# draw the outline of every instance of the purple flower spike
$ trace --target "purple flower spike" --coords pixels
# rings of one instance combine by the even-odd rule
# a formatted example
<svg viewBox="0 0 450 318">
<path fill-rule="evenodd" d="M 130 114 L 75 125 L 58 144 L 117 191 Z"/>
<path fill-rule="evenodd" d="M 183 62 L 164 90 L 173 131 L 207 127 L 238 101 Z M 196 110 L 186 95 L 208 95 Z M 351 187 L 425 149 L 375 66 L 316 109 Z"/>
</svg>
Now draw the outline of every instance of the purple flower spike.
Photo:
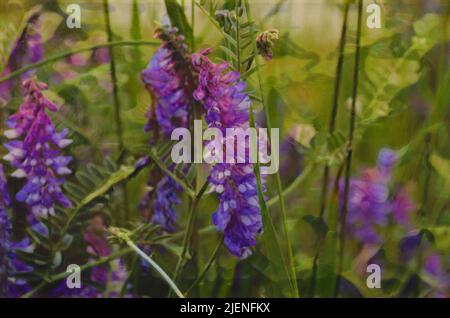
<svg viewBox="0 0 450 318">
<path fill-rule="evenodd" d="M 156 120 L 166 137 L 171 135 L 173 129 L 180 127 L 186 127 L 188 122 L 188 114 L 190 106 L 189 100 L 191 99 L 189 91 L 189 79 L 191 72 L 190 65 L 187 53 L 187 48 L 182 35 L 177 35 L 177 29 L 173 28 L 169 30 L 159 29 L 156 33 L 156 37 L 161 39 L 163 43 L 154 54 L 147 67 L 142 73 L 142 79 L 155 101 L 156 109 L 151 108 L 148 113 L 148 123 L 146 127 L 146 131 L 152 130 Z"/>
<path fill-rule="evenodd" d="M 151 131 L 156 134 L 157 132 L 154 128 L 159 125 L 165 138 L 169 137 L 174 129 L 180 127 L 187 127 L 192 98 L 192 89 L 193 85 L 192 68 L 183 35 L 178 35 L 176 27 L 169 29 L 157 29 L 155 36 L 161 40 L 162 44 L 153 56 L 146 69 L 142 72 L 142 79 L 154 100 L 147 114 L 148 122 L 145 128 L 146 131 Z M 160 225 L 165 231 L 173 232 L 177 215 L 173 205 L 179 204 L 177 193 L 181 190 L 179 185 L 169 177 L 157 178 L 151 176 L 148 182 L 148 189 L 139 206 L 140 210 L 146 214 L 150 204 L 153 208 L 152 223 Z"/>
<path fill-rule="evenodd" d="M 257 184 L 252 164 L 246 163 L 231 164 L 227 163 L 216 163 L 210 173 L 209 180 L 213 190 L 218 193 L 219 201 L 219 208 L 213 215 L 213 221 L 217 229 L 224 233 L 224 242 L 231 253 L 243 260 L 252 253 L 251 248 L 256 245 L 256 237 L 262 230 L 261 214 L 257 192 Z M 194 98 L 202 102 L 206 111 L 206 121 L 209 127 L 220 129 L 225 136 L 226 128 L 249 128 L 249 110 L 251 102 L 245 91 L 245 84 L 240 79 L 240 74 L 236 72 L 225 72 L 228 68 L 228 63 L 215 64 L 206 57 L 211 50 L 207 49 L 193 55 L 192 60 L 195 69 L 199 74 L 199 85 L 194 94 Z M 247 149 L 248 156 L 248 144 Z"/>
<path fill-rule="evenodd" d="M 26 178 L 26 182 L 22 189 L 16 194 L 16 199 L 27 204 L 35 215 L 43 215 L 54 214 L 54 207 L 56 203 L 64 207 L 71 207 L 71 201 L 62 193 L 61 186 L 64 181 L 64 176 L 72 172 L 67 166 L 73 158 L 61 155 L 61 149 L 69 145 L 72 141 L 66 138 L 68 132 L 67 128 L 58 133 L 55 127 L 46 111 L 47 109 L 53 112 L 57 111 L 57 106 L 45 97 L 41 91 L 48 87 L 43 83 L 37 83 L 31 80 L 26 80 L 23 84 L 25 95 L 25 100 L 20 107 L 18 112 L 9 117 L 7 124 L 10 129 L 5 131 L 5 136 L 12 140 L 5 144 L 9 152 L 4 158 L 16 169 L 11 176 L 19 178 Z"/>
</svg>

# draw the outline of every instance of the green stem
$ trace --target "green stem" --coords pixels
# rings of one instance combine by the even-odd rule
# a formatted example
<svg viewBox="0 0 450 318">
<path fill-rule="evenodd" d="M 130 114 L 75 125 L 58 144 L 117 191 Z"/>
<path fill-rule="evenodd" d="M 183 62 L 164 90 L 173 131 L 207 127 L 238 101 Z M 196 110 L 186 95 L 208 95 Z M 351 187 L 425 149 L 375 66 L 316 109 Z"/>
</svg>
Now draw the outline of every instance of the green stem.
<svg viewBox="0 0 450 318">
<path fill-rule="evenodd" d="M 19 76 L 24 73 L 30 70 L 38 68 L 51 63 L 82 52 L 90 51 L 101 48 L 105 47 L 126 46 L 139 46 L 143 45 L 148 46 L 157 46 L 161 44 L 156 41 L 147 41 L 143 40 L 141 41 L 125 40 L 123 41 L 116 41 L 93 45 L 77 49 L 70 50 L 42 60 L 36 63 L 30 64 L 23 67 L 0 78 L 0 83 L 14 78 Z"/>
<path fill-rule="evenodd" d="M 341 83 L 344 55 L 344 51 L 346 40 L 347 25 L 349 8 L 349 2 L 346 0 L 344 10 L 343 21 L 338 52 L 338 60 L 336 68 L 335 81 L 334 86 L 333 101 L 329 125 L 328 131 L 329 137 L 334 133 L 339 101 L 339 95 Z M 321 202 L 319 214 L 319 218 L 323 219 L 327 205 L 329 182 L 330 167 L 327 163 L 324 168 L 322 183 L 321 198 Z M 314 255 L 312 274 L 311 279 L 310 296 L 314 298 L 316 282 L 320 249 L 320 244 L 318 244 L 315 256 Z"/>
<path fill-rule="evenodd" d="M 117 139 L 119 146 L 119 164 L 121 163 L 122 153 L 124 148 L 123 135 L 123 126 L 121 116 L 121 105 L 119 97 L 118 90 L 116 68 L 116 61 L 113 48 L 111 47 L 108 48 L 110 60 L 110 72 L 112 84 L 113 98 L 114 112 L 114 116 L 116 127 L 116 131 Z M 113 35 L 111 25 L 108 0 L 103 0 L 103 8 L 105 19 L 105 23 L 108 42 L 111 42 L 113 39 Z M 130 218 L 130 212 L 128 206 L 128 196 L 127 189 L 126 185 L 121 186 L 123 202 L 126 220 Z"/>
<path fill-rule="evenodd" d="M 153 260 L 147 255 L 137 246 L 130 239 L 126 239 L 126 244 L 130 247 L 138 254 L 150 264 L 167 283 L 171 288 L 177 295 L 180 298 L 185 298 L 185 297 L 174 282 L 171 279 L 163 269 Z"/>
<path fill-rule="evenodd" d="M 281 196 L 286 197 L 296 190 L 311 174 L 315 169 L 316 165 L 314 164 L 310 164 L 305 167 L 305 168 L 300 175 L 296 177 L 296 179 L 285 188 L 284 188 Z M 271 207 L 278 203 L 280 199 L 280 195 L 277 195 L 267 201 L 267 207 Z"/>
<path fill-rule="evenodd" d="M 358 19 L 356 39 L 356 43 L 355 62 L 353 78 L 353 89 L 351 111 L 349 127 L 349 132 L 347 154 L 345 169 L 345 176 L 344 199 L 342 210 L 340 231 L 339 236 L 338 268 L 337 271 L 336 283 L 334 295 L 338 298 L 342 273 L 343 271 L 343 262 L 345 247 L 347 215 L 348 211 L 348 201 L 350 186 L 350 179 L 353 148 L 353 142 L 356 118 L 356 101 L 358 94 L 359 68 L 360 60 L 360 47 L 362 23 L 362 14 L 363 0 L 358 0 Z"/>
<path fill-rule="evenodd" d="M 191 207 L 189 213 L 188 219 L 188 223 L 183 240 L 183 248 L 175 270 L 174 276 L 174 280 L 176 283 L 185 264 L 187 259 L 187 255 L 190 249 L 192 235 L 195 222 L 195 217 L 197 209 L 196 208 L 199 201 L 208 187 L 209 183 L 206 181 L 198 193 L 192 200 Z"/>
<path fill-rule="evenodd" d="M 158 167 L 165 173 L 169 176 L 182 187 L 185 192 L 192 198 L 195 198 L 195 192 L 183 181 L 179 178 L 171 171 L 166 167 L 164 165 L 159 159 L 156 154 L 156 150 L 152 149 L 149 154 L 149 156 Z"/>
<path fill-rule="evenodd" d="M 127 249 L 123 249 L 108 256 L 99 258 L 99 259 L 93 262 L 90 262 L 80 267 L 80 271 L 86 270 L 105 263 L 132 252 L 132 249 L 128 248 Z M 58 281 L 67 277 L 72 274 L 70 272 L 64 272 L 51 276 L 49 279 L 42 282 L 29 292 L 23 295 L 22 298 L 29 298 L 46 286 L 48 284 Z"/>
<path fill-rule="evenodd" d="M 220 239 L 215 248 L 212 254 L 204 268 L 200 274 L 191 286 L 189 287 L 185 293 L 188 295 L 190 291 L 198 285 L 203 279 L 214 262 L 223 243 L 223 238 L 220 238 Z"/>
<path fill-rule="evenodd" d="M 291 242 L 289 237 L 287 221 L 287 216 L 280 174 L 277 172 L 275 176 L 280 205 L 283 226 L 288 252 L 289 266 L 291 277 L 291 281 L 294 291 L 294 297 L 298 298 L 300 296 L 297 281 L 297 277 L 296 273 L 294 256 Z M 263 82 L 260 70 L 260 65 L 259 60 L 257 55 L 254 60 L 256 65 L 257 71 L 256 71 L 258 80 L 260 93 L 262 102 L 264 109 L 268 132 L 268 142 L 271 143 L 271 120 L 267 103 L 266 104 L 263 88 Z M 247 0 L 246 3 L 247 16 L 249 21 L 252 21 L 250 10 L 250 7 Z M 256 41 L 253 41 L 253 49 L 255 53 L 257 52 Z M 250 32 L 254 33 L 253 32 L 253 27 L 250 27 Z"/>
</svg>

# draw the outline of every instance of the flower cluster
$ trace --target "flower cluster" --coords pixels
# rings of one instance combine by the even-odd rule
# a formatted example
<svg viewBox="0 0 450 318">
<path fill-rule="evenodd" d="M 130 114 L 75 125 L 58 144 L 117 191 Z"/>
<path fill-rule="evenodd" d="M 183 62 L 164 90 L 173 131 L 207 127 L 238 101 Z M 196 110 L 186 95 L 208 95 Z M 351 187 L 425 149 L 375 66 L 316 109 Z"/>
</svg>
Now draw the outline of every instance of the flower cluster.
<svg viewBox="0 0 450 318">
<path fill-rule="evenodd" d="M 177 29 L 173 28 L 168 30 L 162 29 L 158 29 L 155 36 L 163 42 L 151 59 L 147 67 L 142 73 L 142 79 L 150 93 L 155 100 L 156 107 L 151 106 L 147 114 L 148 118 L 147 131 L 153 130 L 156 121 L 167 138 L 175 127 L 187 127 L 190 101 L 189 86 L 192 85 L 192 81 L 187 52 L 187 47 L 184 41 L 184 36 L 177 34 Z"/>
<path fill-rule="evenodd" d="M 4 70 L 1 76 L 6 76 L 15 70 L 27 64 L 35 63 L 41 60 L 43 56 L 43 47 L 41 41 L 41 36 L 39 32 L 40 22 L 40 16 L 38 12 L 29 18 L 27 22 L 27 26 L 22 33 L 14 45 Z M 0 84 L 0 105 L 8 100 L 10 96 L 10 91 L 13 86 L 13 81 L 6 81 Z M 31 70 L 21 75 L 22 81 L 29 77 Z"/>
<path fill-rule="evenodd" d="M 190 88 L 193 84 L 192 70 L 183 35 L 178 35 L 176 27 L 169 29 L 157 29 L 155 36 L 163 42 L 150 61 L 147 68 L 142 73 L 142 79 L 153 98 L 156 109 L 152 106 L 147 113 L 148 121 L 145 131 L 152 131 L 158 123 L 165 137 L 169 137 L 174 129 L 180 127 L 187 127 L 190 107 L 192 98 L 192 89 Z M 170 232 L 175 230 L 174 226 L 177 216 L 173 206 L 180 203 L 176 193 L 181 190 L 179 185 L 168 176 L 164 176 L 157 182 L 151 177 L 148 183 L 148 189 L 140 205 L 142 211 L 152 203 L 153 208 L 152 223 L 161 225 L 164 230 Z M 152 198 L 155 193 L 156 197 Z"/>
<path fill-rule="evenodd" d="M 64 207 L 70 207 L 72 202 L 63 194 L 60 187 L 64 180 L 63 176 L 72 173 L 67 166 L 73 158 L 61 155 L 61 149 L 70 144 L 71 140 L 66 138 L 68 132 L 67 128 L 58 133 L 46 110 L 56 112 L 57 106 L 44 96 L 42 92 L 47 86 L 43 83 L 37 83 L 29 79 L 23 82 L 25 98 L 17 113 L 11 115 L 7 121 L 7 125 L 10 129 L 5 131 L 5 136 L 11 139 L 5 146 L 9 152 L 4 158 L 16 169 L 11 176 L 19 178 L 26 178 L 26 182 L 22 189 L 16 194 L 16 199 L 27 204 L 35 215 L 44 215 L 53 214 L 55 204 L 60 204 Z"/>
<path fill-rule="evenodd" d="M 397 160 L 397 154 L 393 151 L 389 149 L 382 149 L 379 154 L 376 168 L 366 170 L 361 179 L 353 178 L 350 181 L 350 185 L 348 201 L 348 210 L 347 221 L 349 225 L 349 230 L 360 240 L 369 244 L 381 243 L 381 238 L 377 232 L 377 226 L 385 225 L 391 212 L 396 221 L 406 223 L 410 213 L 416 208 L 405 189 L 400 189 L 393 201 L 389 197 L 389 183 L 393 168 Z M 342 180 L 339 186 L 340 204 L 342 209 L 344 191 L 344 183 Z"/>
<path fill-rule="evenodd" d="M 273 56 L 273 48 L 275 45 L 275 41 L 279 39 L 279 31 L 276 29 L 269 29 L 259 34 L 256 39 L 256 42 L 258 53 L 262 56 L 267 60 L 272 60 Z"/>
<path fill-rule="evenodd" d="M 257 184 L 252 164 L 246 163 L 216 163 L 210 173 L 209 180 L 213 190 L 219 194 L 219 207 L 213 216 L 213 221 L 217 229 L 224 233 L 224 241 L 231 253 L 242 259 L 251 254 L 251 249 L 256 243 L 256 237 L 262 230 L 261 214 L 257 192 Z M 245 91 L 245 83 L 240 80 L 240 74 L 236 72 L 227 72 L 228 63 L 214 64 L 207 56 L 210 52 L 210 48 L 193 55 L 192 60 L 194 68 L 199 74 L 198 86 L 194 93 L 194 99 L 202 101 L 206 112 L 206 121 L 210 128 L 217 128 L 224 132 L 228 128 L 248 128 L 249 122 L 249 113 L 251 102 Z"/>
</svg>

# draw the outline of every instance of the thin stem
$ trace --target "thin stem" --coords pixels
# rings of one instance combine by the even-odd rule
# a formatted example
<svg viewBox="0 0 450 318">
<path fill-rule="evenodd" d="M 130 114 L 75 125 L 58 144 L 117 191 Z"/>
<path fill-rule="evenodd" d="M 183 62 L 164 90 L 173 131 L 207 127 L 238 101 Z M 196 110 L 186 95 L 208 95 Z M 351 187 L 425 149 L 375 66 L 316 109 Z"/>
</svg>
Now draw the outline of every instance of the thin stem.
<svg viewBox="0 0 450 318">
<path fill-rule="evenodd" d="M 311 174 L 315 169 L 315 164 L 310 164 L 305 167 L 305 168 L 300 175 L 297 176 L 295 180 L 290 183 L 287 187 L 283 189 L 282 196 L 286 197 L 296 190 Z M 267 201 L 267 207 L 271 207 L 278 203 L 280 199 L 280 195 L 277 195 Z"/>
<path fill-rule="evenodd" d="M 102 257 L 95 261 L 87 263 L 80 267 L 80 272 L 100 265 L 132 252 L 132 248 L 126 248 L 105 257 Z M 23 298 L 28 298 L 32 296 L 43 288 L 48 284 L 58 281 L 67 277 L 72 274 L 70 272 L 63 272 L 52 276 L 47 280 L 44 281 L 38 285 L 32 290 L 21 297 Z"/>
<path fill-rule="evenodd" d="M 191 205 L 188 217 L 188 223 L 183 240 L 183 248 L 179 259 L 176 266 L 174 276 L 174 281 L 177 282 L 180 274 L 185 264 L 187 259 L 187 255 L 190 249 L 192 239 L 192 235 L 194 226 L 197 209 L 197 205 L 207 188 L 209 184 L 208 182 L 205 182 L 201 189 L 193 199 Z"/>
<path fill-rule="evenodd" d="M 108 48 L 110 60 L 110 72 L 112 84 L 113 98 L 114 112 L 114 116 L 116 127 L 116 133 L 119 146 L 119 154 L 121 154 L 124 148 L 123 137 L 123 126 L 121 116 L 121 106 L 119 97 L 118 92 L 117 80 L 116 67 L 116 62 L 113 47 Z M 113 36 L 110 19 L 109 8 L 108 0 L 103 0 L 103 8 L 105 19 L 105 23 L 108 42 L 110 42 L 113 40 Z M 128 198 L 127 187 L 124 185 L 121 186 L 122 193 L 123 203 L 125 214 L 125 219 L 128 219 L 130 216 L 130 212 L 128 206 Z M 121 162 L 122 154 L 119 157 L 119 163 Z"/>
<path fill-rule="evenodd" d="M 220 238 L 220 239 L 215 248 L 212 254 L 204 268 L 200 274 L 194 282 L 187 290 L 184 294 L 188 295 L 190 291 L 198 285 L 203 279 L 214 262 L 223 243 L 223 238 Z"/>
<path fill-rule="evenodd" d="M 149 156 L 158 167 L 165 173 L 181 186 L 186 193 L 192 198 L 196 197 L 195 196 L 195 192 L 183 181 L 179 178 L 162 163 L 157 156 L 156 151 L 152 149 L 149 154 Z"/>
<path fill-rule="evenodd" d="M 237 70 L 240 74 L 241 68 L 241 58 L 240 39 L 240 16 L 239 18 L 240 10 L 240 4 L 241 0 L 235 0 L 235 5 L 236 25 L 236 31 L 235 29 L 236 37 L 236 48 L 237 66 Z"/>
<path fill-rule="evenodd" d="M 298 298 L 300 294 L 298 288 L 296 271 L 295 266 L 295 262 L 293 253 L 292 246 L 289 236 L 287 222 L 287 216 L 280 174 L 277 172 L 275 176 L 276 180 L 277 188 L 279 199 L 282 218 L 283 228 L 288 251 L 289 266 L 291 277 L 292 284 L 294 291 L 294 297 Z M 260 65 L 258 57 L 256 55 L 255 60 L 257 71 L 256 70 L 259 85 L 259 89 L 263 106 L 264 106 L 265 117 L 267 125 L 268 131 L 268 142 L 271 143 L 271 120 L 267 103 L 266 104 L 263 88 L 263 82 L 260 70 Z M 248 19 L 250 21 L 252 21 L 250 10 L 250 6 L 246 0 L 246 7 Z M 253 41 L 253 48 L 254 52 L 257 52 L 256 41 Z M 253 27 L 251 26 L 249 31 L 253 33 Z"/>
<path fill-rule="evenodd" d="M 129 239 L 127 239 L 126 242 L 129 247 L 130 247 L 138 254 L 150 264 L 161 276 L 167 283 L 171 288 L 177 295 L 180 298 L 186 298 L 176 285 L 162 268 L 153 260 L 147 255 L 137 246 Z"/>
<path fill-rule="evenodd" d="M 150 46 L 157 46 L 161 44 L 156 41 L 147 41 L 143 40 L 141 41 L 125 40 L 123 41 L 116 41 L 93 45 L 77 49 L 70 50 L 53 56 L 42 60 L 36 63 L 30 64 L 23 67 L 0 78 L 0 83 L 14 78 L 19 76 L 24 73 L 30 70 L 35 69 L 54 62 L 76 54 L 101 48 L 105 47 L 126 46 L 139 46 L 143 45 Z"/>
<path fill-rule="evenodd" d="M 339 237 L 339 243 L 338 266 L 334 297 L 338 297 L 340 288 L 341 276 L 343 269 L 343 262 L 345 247 L 347 215 L 348 211 L 348 201 L 350 185 L 350 179 L 353 148 L 353 142 L 356 117 L 356 101 L 358 93 L 359 70 L 360 58 L 360 47 L 362 23 L 362 14 L 363 0 L 358 0 L 358 21 L 356 39 L 356 43 L 355 62 L 353 78 L 353 89 L 351 110 L 347 154 L 345 169 L 345 177 L 344 200 L 342 209 L 341 222 Z"/>
<path fill-rule="evenodd" d="M 336 67 L 335 81 L 334 86 L 333 101 L 328 131 L 329 137 L 334 133 L 339 101 L 339 95 L 341 83 L 344 57 L 344 51 L 346 40 L 347 25 L 349 8 L 349 2 L 346 0 L 344 10 L 343 21 L 338 52 L 338 61 Z M 327 162 L 324 168 L 322 183 L 321 197 L 321 201 L 319 214 L 319 218 L 323 219 L 324 214 L 327 207 L 330 167 Z M 314 297 L 316 284 L 317 272 L 320 250 L 320 245 L 318 244 L 315 256 L 313 262 L 310 293 L 311 297 Z"/>
</svg>

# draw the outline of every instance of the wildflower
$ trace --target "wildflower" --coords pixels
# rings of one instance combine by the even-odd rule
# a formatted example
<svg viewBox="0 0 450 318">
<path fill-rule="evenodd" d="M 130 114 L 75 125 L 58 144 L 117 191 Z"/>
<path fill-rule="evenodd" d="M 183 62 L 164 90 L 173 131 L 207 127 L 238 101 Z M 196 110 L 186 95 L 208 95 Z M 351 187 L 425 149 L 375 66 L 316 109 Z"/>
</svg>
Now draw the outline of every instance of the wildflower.
<svg viewBox="0 0 450 318">
<path fill-rule="evenodd" d="M 6 181 L 3 170 L 3 167 L 0 163 L 0 297 L 6 297 L 8 278 L 9 268 L 9 264 L 8 255 L 10 251 L 10 238 L 12 229 L 8 214 L 7 209 L 10 205 L 10 200 L 7 187 Z"/>
<path fill-rule="evenodd" d="M 5 76 L 27 64 L 35 63 L 41 60 L 43 56 L 43 48 L 39 31 L 40 23 L 40 17 L 39 13 L 34 14 L 28 19 L 26 27 L 14 45 L 2 75 Z M 6 81 L 1 83 L 0 84 L 0 104 L 4 103 L 9 99 L 11 90 L 13 86 L 13 81 Z M 24 80 L 29 77 L 32 70 L 21 74 L 21 79 Z"/>
<path fill-rule="evenodd" d="M 169 136 L 174 128 L 187 126 L 190 103 L 190 99 L 189 86 L 192 85 L 191 71 L 187 53 L 187 48 L 182 35 L 178 35 L 176 27 L 168 30 L 158 29 L 155 36 L 161 39 L 163 43 L 154 54 L 147 67 L 142 73 L 142 79 L 155 101 L 156 105 L 156 110 L 152 106 L 147 114 L 148 120 L 146 131 L 153 129 L 156 122 L 161 128 L 166 137 Z"/>
<path fill-rule="evenodd" d="M 119 297 L 121 289 L 127 277 L 126 269 L 123 263 L 119 260 L 114 260 L 106 264 L 101 264 L 93 267 L 90 272 L 89 279 L 90 284 L 84 284 L 79 288 L 69 289 L 65 281 L 60 282 L 50 293 L 50 296 L 69 298 L 73 297 L 80 298 L 106 298 Z M 96 216 L 91 220 L 90 224 L 83 234 L 84 238 L 88 245 L 87 250 L 91 262 L 96 262 L 98 258 L 110 256 L 113 250 L 107 239 L 107 233 L 104 219 L 100 216 Z M 126 294 L 127 298 L 130 295 Z"/>
<path fill-rule="evenodd" d="M 177 217 L 177 215 L 174 209 L 174 205 L 180 204 L 181 202 L 177 196 L 177 192 L 179 192 L 182 190 L 181 186 L 170 177 L 165 175 L 158 183 L 156 189 L 156 196 L 153 207 L 154 211 L 152 218 L 152 223 L 161 225 L 164 230 L 168 232 L 175 232 L 175 224 Z"/>
<path fill-rule="evenodd" d="M 178 35 L 176 27 L 170 29 L 158 29 L 155 36 L 163 42 L 150 61 L 146 70 L 142 71 L 142 79 L 155 101 L 156 109 L 150 108 L 147 114 L 148 120 L 145 130 L 150 132 L 158 124 L 161 128 L 165 137 L 170 136 L 174 128 L 187 127 L 191 101 L 193 80 L 192 75 L 192 69 L 183 35 Z M 141 211 L 145 211 L 152 201 L 153 207 L 152 223 L 161 225 L 163 229 L 169 232 L 175 231 L 174 224 L 177 216 L 173 206 L 180 202 L 176 194 L 181 190 L 178 184 L 168 176 L 164 177 L 157 182 L 158 179 L 151 176 L 147 185 L 148 189 L 140 204 Z M 156 192 L 156 197 L 152 200 Z"/>
<path fill-rule="evenodd" d="M 213 215 L 213 222 L 218 230 L 224 233 L 224 242 L 230 252 L 241 259 L 245 258 L 251 254 L 251 249 L 256 243 L 256 237 L 262 230 L 262 225 L 259 202 L 258 200 L 256 178 L 251 164 L 247 163 L 215 163 L 210 173 L 209 180 L 213 190 L 218 193 L 219 201 L 219 208 Z M 206 57 L 212 51 L 208 49 L 192 56 L 192 61 L 194 68 L 199 74 L 199 85 L 194 93 L 194 99 L 202 101 L 206 112 L 206 121 L 210 128 L 217 128 L 224 132 L 228 128 L 249 128 L 249 111 L 251 102 L 245 91 L 245 83 L 240 80 L 240 74 L 236 72 L 226 72 L 228 63 L 215 64 Z"/>
<path fill-rule="evenodd" d="M 433 286 L 433 292 L 432 297 L 439 298 L 448 298 L 450 295 L 450 275 L 446 269 L 448 267 L 443 260 L 440 255 L 436 253 L 433 253 L 426 258 L 424 266 L 424 272 L 431 278 L 431 282 Z"/>
<path fill-rule="evenodd" d="M 18 112 L 10 116 L 7 122 L 9 129 L 3 134 L 11 140 L 5 146 L 9 152 L 4 158 L 16 169 L 11 176 L 26 179 L 26 183 L 16 195 L 16 199 L 27 204 L 35 215 L 43 215 L 54 214 L 54 205 L 58 203 L 65 207 L 71 207 L 71 202 L 62 192 L 60 186 L 64 181 L 63 176 L 72 173 L 67 166 L 72 159 L 70 156 L 61 156 L 61 149 L 70 144 L 71 140 L 66 138 L 68 133 L 67 128 L 58 133 L 55 127 L 46 111 L 57 112 L 57 106 L 45 97 L 41 91 L 48 87 L 43 83 L 37 83 L 32 80 L 26 80 L 23 84 L 25 95 L 25 99 Z"/>
<path fill-rule="evenodd" d="M 257 49 L 259 54 L 265 58 L 267 60 L 271 60 L 273 57 L 273 48 L 275 45 L 275 41 L 279 39 L 279 31 L 276 29 L 269 29 L 259 34 L 256 38 L 256 43 Z"/>
<path fill-rule="evenodd" d="M 359 179 L 354 178 L 350 180 L 347 221 L 349 224 L 349 228 L 358 239 L 369 244 L 381 243 L 381 237 L 377 234 L 376 227 L 386 224 L 391 206 L 389 200 L 389 194 L 388 183 L 390 179 L 391 173 L 397 157 L 393 151 L 388 149 L 382 149 L 379 154 L 376 168 L 365 171 L 363 178 Z M 341 208 L 344 198 L 344 184 L 342 180 L 339 187 L 340 202 Z"/>
</svg>

